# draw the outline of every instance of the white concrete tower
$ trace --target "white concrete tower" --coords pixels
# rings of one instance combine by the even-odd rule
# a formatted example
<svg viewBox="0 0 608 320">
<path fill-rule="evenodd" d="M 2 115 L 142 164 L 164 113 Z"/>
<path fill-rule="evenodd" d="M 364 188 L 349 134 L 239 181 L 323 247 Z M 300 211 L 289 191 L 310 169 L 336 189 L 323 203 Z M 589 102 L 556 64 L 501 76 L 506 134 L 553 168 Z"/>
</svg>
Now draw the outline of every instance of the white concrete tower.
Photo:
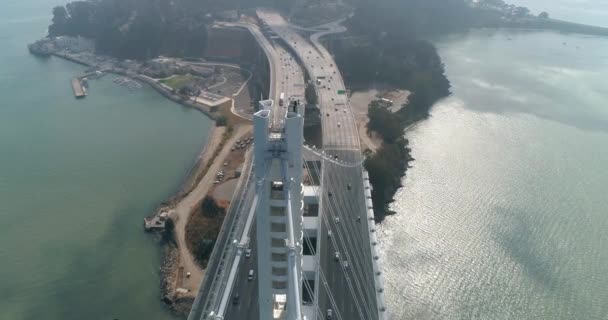
<svg viewBox="0 0 608 320">
<path fill-rule="evenodd" d="M 301 277 L 302 245 L 302 170 L 303 118 L 296 113 L 288 112 L 285 118 L 284 127 L 268 128 L 272 114 L 268 108 L 268 102 L 260 102 L 263 109 L 254 115 L 254 134 L 255 174 L 258 185 L 258 204 L 256 209 L 257 251 L 260 320 L 280 319 L 301 320 Z"/>
</svg>

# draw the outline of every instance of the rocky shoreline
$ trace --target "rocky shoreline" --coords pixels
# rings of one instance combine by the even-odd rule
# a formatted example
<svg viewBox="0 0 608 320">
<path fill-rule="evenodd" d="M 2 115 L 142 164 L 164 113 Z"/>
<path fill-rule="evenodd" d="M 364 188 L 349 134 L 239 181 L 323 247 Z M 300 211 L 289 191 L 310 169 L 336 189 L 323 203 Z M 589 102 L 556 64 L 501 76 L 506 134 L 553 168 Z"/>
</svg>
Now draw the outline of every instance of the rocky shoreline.
<svg viewBox="0 0 608 320">
<path fill-rule="evenodd" d="M 168 242 L 163 242 L 161 245 L 162 255 L 162 259 L 159 273 L 161 274 L 160 280 L 160 284 L 161 300 L 171 307 L 173 303 L 172 287 L 173 287 L 172 283 L 174 283 L 175 279 L 173 271 L 177 268 L 178 260 L 179 256 L 178 255 L 177 247 L 173 244 Z"/>
<path fill-rule="evenodd" d="M 172 312 L 179 316 L 187 316 L 194 302 L 194 298 L 188 297 L 180 297 L 173 288 L 176 281 L 176 272 L 179 262 L 179 251 L 174 243 L 164 241 L 161 245 L 161 265 L 159 270 L 160 278 L 160 299 Z"/>
</svg>

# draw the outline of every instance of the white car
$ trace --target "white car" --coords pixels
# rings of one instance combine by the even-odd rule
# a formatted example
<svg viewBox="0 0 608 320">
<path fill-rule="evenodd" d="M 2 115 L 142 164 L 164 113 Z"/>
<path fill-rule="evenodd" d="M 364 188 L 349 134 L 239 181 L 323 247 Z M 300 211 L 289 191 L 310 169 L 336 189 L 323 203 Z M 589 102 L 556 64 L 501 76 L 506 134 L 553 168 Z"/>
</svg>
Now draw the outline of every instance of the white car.
<svg viewBox="0 0 608 320">
<path fill-rule="evenodd" d="M 248 275 L 248 281 L 252 281 L 254 277 L 254 270 L 252 269 L 250 269 Z"/>
</svg>

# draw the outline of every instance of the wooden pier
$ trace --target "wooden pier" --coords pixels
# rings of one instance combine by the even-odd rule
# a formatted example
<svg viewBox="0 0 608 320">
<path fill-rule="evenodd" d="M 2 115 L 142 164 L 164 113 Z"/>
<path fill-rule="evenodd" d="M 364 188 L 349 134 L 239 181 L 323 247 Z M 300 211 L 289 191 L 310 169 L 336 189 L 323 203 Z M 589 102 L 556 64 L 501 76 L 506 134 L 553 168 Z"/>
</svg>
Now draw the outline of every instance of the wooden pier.
<svg viewBox="0 0 608 320">
<path fill-rule="evenodd" d="M 74 78 L 71 83 L 72 85 L 73 91 L 76 98 L 83 98 L 87 95 L 86 90 L 83 86 L 82 81 L 78 78 Z"/>
</svg>

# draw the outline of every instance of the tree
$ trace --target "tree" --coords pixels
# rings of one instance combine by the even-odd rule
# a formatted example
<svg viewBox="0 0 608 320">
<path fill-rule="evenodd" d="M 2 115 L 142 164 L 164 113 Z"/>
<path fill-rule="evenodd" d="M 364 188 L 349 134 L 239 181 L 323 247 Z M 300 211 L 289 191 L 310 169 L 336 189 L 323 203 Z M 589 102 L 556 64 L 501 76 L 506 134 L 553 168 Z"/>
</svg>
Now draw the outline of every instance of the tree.
<svg viewBox="0 0 608 320">
<path fill-rule="evenodd" d="M 177 90 L 180 95 L 185 96 L 189 95 L 191 92 L 189 86 L 185 85 L 182 86 L 178 88 L 180 89 Z"/>
<path fill-rule="evenodd" d="M 546 12 L 544 11 L 542 12 L 537 16 L 542 19 L 547 19 L 549 18 L 549 14 Z"/>
<path fill-rule="evenodd" d="M 68 20 L 68 14 L 66 8 L 63 6 L 57 6 L 53 8 L 53 14 L 52 23 L 49 27 L 49 36 L 54 37 L 59 36 L 65 34 Z"/>
<path fill-rule="evenodd" d="M 215 240 L 203 239 L 202 239 L 197 248 L 196 253 L 197 260 L 204 266 L 202 267 L 206 267 L 207 262 L 213 250 L 215 244 Z"/>
<path fill-rule="evenodd" d="M 227 124 L 227 118 L 224 116 L 218 116 L 216 120 L 216 126 L 220 127 L 228 125 Z"/>
<path fill-rule="evenodd" d="M 515 16 L 520 17 L 525 17 L 529 15 L 530 13 L 529 9 L 526 7 L 516 7 L 515 12 L 514 11 Z"/>
<path fill-rule="evenodd" d="M 216 201 L 211 197 L 210 196 L 206 196 L 203 200 L 203 201 L 201 205 L 201 211 L 203 215 L 210 217 L 214 217 L 221 213 L 221 214 L 225 213 L 225 209 L 217 205 Z"/>
<path fill-rule="evenodd" d="M 364 166 L 369 173 L 370 181 L 373 187 L 372 192 L 372 200 L 377 221 L 383 220 L 384 216 L 391 213 L 387 206 L 394 200 L 392 200 L 395 193 L 401 185 L 401 179 L 404 175 L 407 168 L 408 163 L 411 159 L 409 155 L 410 149 L 407 148 L 408 140 L 401 137 L 395 141 L 390 143 L 385 142 L 379 150 L 373 156 L 366 159 Z"/>
<path fill-rule="evenodd" d="M 167 218 L 165 222 L 165 227 L 163 231 L 162 236 L 163 240 L 167 242 L 175 243 L 175 224 L 171 218 Z"/>
<path fill-rule="evenodd" d="M 368 112 L 368 116 L 369 120 L 368 125 L 368 129 L 379 133 L 383 137 L 384 141 L 390 143 L 395 141 L 403 135 L 403 130 L 404 128 L 401 119 L 390 111 L 381 101 L 376 100 L 371 103 Z"/>
<path fill-rule="evenodd" d="M 95 3 L 87 1 L 77 1 L 66 4 L 66 7 L 70 18 L 69 19 L 66 34 L 69 35 L 79 35 L 90 38 L 93 38 L 95 34 L 93 26 L 93 16 L 95 11 L 96 5 Z"/>
</svg>

